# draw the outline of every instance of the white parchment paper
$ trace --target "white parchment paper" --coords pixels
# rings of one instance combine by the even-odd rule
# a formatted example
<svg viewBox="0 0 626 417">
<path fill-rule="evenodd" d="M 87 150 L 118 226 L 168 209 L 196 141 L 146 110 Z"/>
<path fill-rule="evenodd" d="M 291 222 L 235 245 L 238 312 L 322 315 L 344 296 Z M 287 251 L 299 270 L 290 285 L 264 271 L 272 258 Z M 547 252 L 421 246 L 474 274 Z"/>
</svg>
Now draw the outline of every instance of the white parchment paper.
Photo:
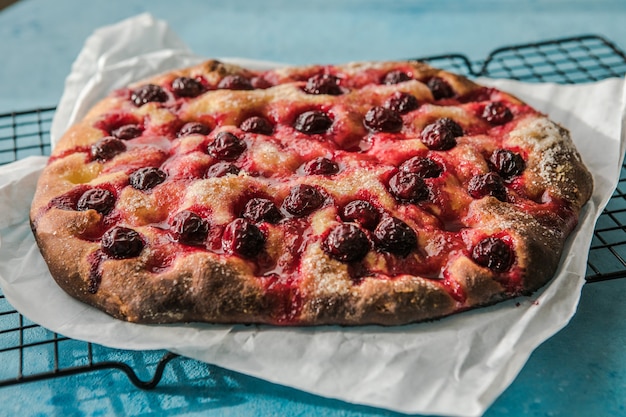
<svg viewBox="0 0 626 417">
<path fill-rule="evenodd" d="M 410 413 L 464 416 L 479 416 L 513 380 L 536 347 L 566 325 L 575 312 L 584 280 L 588 251 L 595 222 L 617 184 L 624 150 L 624 82 L 619 78 L 591 84 L 570 86 L 546 84 L 527 84 L 503 80 L 480 80 L 515 94 L 568 128 L 594 178 L 595 186 L 593 197 L 583 210 L 578 228 L 569 240 L 557 276 L 546 286 L 531 297 L 523 297 L 434 322 L 389 328 L 375 326 L 346 328 L 332 326 L 308 328 L 277 328 L 269 326 L 232 326 L 197 324 L 165 325 L 139 325 L 118 321 L 69 297 L 53 282 L 29 229 L 28 212 L 38 177 L 48 158 L 34 156 L 0 168 L 0 285 L 9 302 L 30 320 L 66 336 L 122 349 L 167 349 L 180 354 L 274 382 L 328 397 Z M 112 89 L 162 71 L 201 61 L 161 22 L 148 15 L 140 16 L 96 31 L 87 41 L 70 74 L 52 126 L 52 141 L 56 141 L 67 127 L 84 115 L 85 111 Z M 269 63 L 239 59 L 234 62 L 256 68 L 268 68 Z"/>
</svg>

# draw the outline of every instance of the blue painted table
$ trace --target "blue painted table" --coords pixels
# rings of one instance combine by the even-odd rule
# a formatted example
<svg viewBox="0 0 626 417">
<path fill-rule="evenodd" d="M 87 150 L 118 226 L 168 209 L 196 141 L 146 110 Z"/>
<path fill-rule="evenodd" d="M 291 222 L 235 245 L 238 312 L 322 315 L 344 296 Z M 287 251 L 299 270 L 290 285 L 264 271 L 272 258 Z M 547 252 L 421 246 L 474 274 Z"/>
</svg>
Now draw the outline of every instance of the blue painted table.
<svg viewBox="0 0 626 417">
<path fill-rule="evenodd" d="M 458 52 L 479 61 L 497 47 L 589 33 L 602 35 L 626 50 L 626 2 L 606 0 L 587 2 L 484 0 L 471 2 L 444 0 L 438 2 L 329 0 L 300 3 L 287 0 L 181 1 L 100 0 L 87 3 L 76 0 L 24 0 L 0 12 L 0 114 L 56 105 L 62 92 L 64 79 L 84 41 L 96 28 L 145 11 L 165 20 L 196 53 L 210 57 L 235 56 L 300 64 L 419 57 Z M 393 412 L 326 399 L 183 358 L 175 358 L 165 366 L 162 380 L 154 391 L 138 390 L 120 370 L 110 369 L 0 387 L 0 416 L 26 415 L 170 415 L 237 416 L 241 415 L 360 416 L 396 416 Z M 626 278 L 585 285 L 577 314 L 566 328 L 539 347 L 512 385 L 488 410 L 485 416 L 626 416 L 626 302 Z M 62 350 L 56 370 L 90 357 L 129 365 L 144 379 L 149 379 L 164 352 L 122 352 L 60 338 L 52 345 Z M 21 321 L 22 334 L 41 332 L 43 338 L 51 337 L 45 330 Z M 2 358 L 0 376 L 16 365 Z M 11 309 L 0 297 L 0 313 Z M 0 314 L 0 322 L 14 318 Z M 0 342 L 11 335 L 0 332 Z M 33 364 L 46 358 L 32 357 Z M 24 356 L 25 369 L 30 358 Z"/>
</svg>

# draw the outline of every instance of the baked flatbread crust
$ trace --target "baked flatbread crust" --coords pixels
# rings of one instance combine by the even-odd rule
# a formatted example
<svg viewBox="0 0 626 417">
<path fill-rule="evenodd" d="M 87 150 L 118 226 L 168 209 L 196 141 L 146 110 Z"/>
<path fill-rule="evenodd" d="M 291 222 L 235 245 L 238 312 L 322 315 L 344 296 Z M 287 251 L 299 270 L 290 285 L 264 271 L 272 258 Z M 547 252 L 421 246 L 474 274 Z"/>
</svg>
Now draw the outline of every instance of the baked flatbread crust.
<svg viewBox="0 0 626 417">
<path fill-rule="evenodd" d="M 580 210 L 592 193 L 592 180 L 566 130 L 508 93 L 478 85 L 463 77 L 416 62 L 375 62 L 328 66 L 289 67 L 268 71 L 253 71 L 211 60 L 194 67 L 173 71 L 111 93 L 61 138 L 39 180 L 30 215 L 33 232 L 54 279 L 70 295 L 119 319 L 142 323 L 208 322 L 215 323 L 266 323 L 280 325 L 396 325 L 438 318 L 534 291 L 550 280 L 559 264 L 565 240 L 576 224 Z M 424 131 L 441 119 L 452 119 L 463 131 L 453 131 L 453 145 L 447 150 L 423 141 Z M 273 202 L 280 215 L 258 221 L 241 220 L 227 232 L 230 224 L 241 218 L 247 200 L 260 197 Z M 313 187 L 323 198 L 313 210 L 295 213 L 289 208 L 290 192 L 303 184 Z M 398 180 L 404 162 L 417 156 L 437 162 L 440 175 Z M 175 216 L 187 210 L 202 218 L 206 230 L 185 243 Z M 376 210 L 377 220 L 371 226 L 345 216 L 345 206 L 353 200 L 368 201 Z M 162 182 L 139 189 L 132 185 L 132 173 L 148 166 L 166 174 Z M 394 241 L 393 230 L 385 235 L 379 223 L 398 219 L 412 230 L 416 239 Z M 521 166 L 494 166 L 494 152 L 504 149 L 524 159 Z M 128 245 L 111 247 L 111 229 L 124 227 L 137 233 Z M 417 181 L 423 195 L 408 197 L 393 188 L 392 182 Z M 106 190 L 114 199 L 101 207 L 82 196 L 91 189 Z M 419 104 L 409 111 L 390 104 L 390 98 L 401 93 L 413 96 Z M 307 111 L 322 112 L 331 122 L 325 129 L 298 118 Z M 241 125 L 252 116 L 262 117 L 270 126 L 269 133 L 260 128 Z M 320 157 L 337 165 L 325 171 L 303 167 Z M 488 108 L 493 102 L 504 106 L 511 115 L 498 113 L 489 121 Z M 374 107 L 391 108 L 392 114 L 368 115 Z M 228 132 L 240 140 L 234 146 L 218 134 Z M 341 225 L 355 233 L 329 235 Z M 485 175 L 495 172 L 500 179 L 493 185 Z M 233 238 L 232 230 L 242 230 L 242 241 Z M 187 123 L 202 123 L 204 128 L 191 129 Z M 102 138 L 114 139 L 114 144 L 102 146 Z M 140 90 L 147 85 L 159 86 L 155 91 Z M 217 175 L 216 164 L 229 169 Z"/>
</svg>

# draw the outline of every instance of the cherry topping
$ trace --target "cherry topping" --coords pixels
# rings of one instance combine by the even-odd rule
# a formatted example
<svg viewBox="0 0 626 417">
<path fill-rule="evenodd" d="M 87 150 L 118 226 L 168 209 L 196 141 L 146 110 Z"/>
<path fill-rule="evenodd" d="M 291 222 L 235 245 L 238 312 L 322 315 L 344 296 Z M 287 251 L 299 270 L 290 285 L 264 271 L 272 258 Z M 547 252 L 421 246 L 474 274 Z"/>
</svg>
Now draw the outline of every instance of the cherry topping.
<svg viewBox="0 0 626 417">
<path fill-rule="evenodd" d="M 443 79 L 439 77 L 432 77 L 427 83 L 428 88 L 430 89 L 433 96 L 435 100 L 454 97 L 455 93 L 451 86 Z"/>
<path fill-rule="evenodd" d="M 210 144 L 208 146 L 208 153 L 212 156 L 217 159 L 231 161 L 236 159 L 246 150 L 246 143 L 230 132 L 219 132 L 216 136 L 215 140 Z"/>
<path fill-rule="evenodd" d="M 325 113 L 321 111 L 307 111 L 300 114 L 295 121 L 294 128 L 299 131 L 306 134 L 320 134 L 326 132 L 332 124 L 332 119 Z"/>
<path fill-rule="evenodd" d="M 248 133 L 254 133 L 259 134 L 268 135 L 272 134 L 273 130 L 273 126 L 266 118 L 258 116 L 254 116 L 246 119 L 240 125 L 240 129 Z"/>
<path fill-rule="evenodd" d="M 262 77 L 253 77 L 251 80 L 251 85 L 252 85 L 254 89 L 266 89 L 272 87 L 272 85 L 269 81 Z"/>
<path fill-rule="evenodd" d="M 303 166 L 303 170 L 306 174 L 311 175 L 331 175 L 336 173 L 339 171 L 339 167 L 337 163 L 327 158 L 323 157 L 319 157 L 309 161 Z"/>
<path fill-rule="evenodd" d="M 448 118 L 443 118 L 438 120 L 439 124 L 440 123 L 447 129 L 456 137 L 464 136 L 464 132 L 462 127 L 456 122 L 452 119 Z"/>
<path fill-rule="evenodd" d="M 370 242 L 366 235 L 357 225 L 349 223 L 345 223 L 334 227 L 321 244 L 322 248 L 329 256 L 342 262 L 352 262 L 361 260 L 366 256 L 370 249 Z"/>
<path fill-rule="evenodd" d="M 388 85 L 398 84 L 413 79 L 409 75 L 404 72 L 400 70 L 393 70 L 386 74 L 383 79 L 381 83 Z"/>
<path fill-rule="evenodd" d="M 415 203 L 427 199 L 429 195 L 429 190 L 422 178 L 417 174 L 404 171 L 399 171 L 389 180 L 389 189 L 391 193 L 397 200 L 406 202 Z"/>
<path fill-rule="evenodd" d="M 105 257 L 105 255 L 102 250 L 99 249 L 91 253 L 86 257 L 90 265 L 89 270 L 88 282 L 87 291 L 92 294 L 96 294 L 99 288 L 100 284 L 102 280 L 102 275 L 101 264 Z"/>
<path fill-rule="evenodd" d="M 134 124 L 127 124 L 129 125 L 124 125 L 116 129 L 111 132 L 112 136 L 116 137 L 122 140 L 129 140 L 137 137 L 142 134 L 142 129 L 138 125 Z"/>
<path fill-rule="evenodd" d="M 239 75 L 227 75 L 219 82 L 218 87 L 219 89 L 240 90 L 252 90 L 253 87 L 249 79 Z"/>
<path fill-rule="evenodd" d="M 203 93 L 205 89 L 201 82 L 195 79 L 187 77 L 179 77 L 174 79 L 171 86 L 173 91 L 177 96 L 182 97 L 195 97 Z"/>
<path fill-rule="evenodd" d="M 522 157 L 517 153 L 504 149 L 498 149 L 493 152 L 489 160 L 503 179 L 509 179 L 522 173 L 525 168 L 525 163 Z"/>
<path fill-rule="evenodd" d="M 380 250 L 404 257 L 417 248 L 417 235 L 411 227 L 400 219 L 393 217 L 385 217 L 374 230 L 374 236 L 376 245 Z"/>
<path fill-rule="evenodd" d="M 155 186 L 164 182 L 167 176 L 165 172 L 157 168 L 151 167 L 145 167 L 137 170 L 130 174 L 129 179 L 130 184 L 133 188 L 145 191 L 154 188 Z"/>
<path fill-rule="evenodd" d="M 91 153 L 94 160 L 101 161 L 105 161 L 111 159 L 122 152 L 126 151 L 126 145 L 119 139 L 109 136 L 101 139 L 91 146 Z"/>
<path fill-rule="evenodd" d="M 180 129 L 178 133 L 178 137 L 182 137 L 194 134 L 206 135 L 210 133 L 211 128 L 205 124 L 198 122 L 188 122 Z"/>
<path fill-rule="evenodd" d="M 253 258 L 262 251 L 266 239 L 264 235 L 258 227 L 244 219 L 238 218 L 226 226 L 222 238 L 222 246 L 225 252 L 232 254 L 237 254 L 247 258 Z"/>
<path fill-rule="evenodd" d="M 140 107 L 150 102 L 160 102 L 162 103 L 168 101 L 168 96 L 164 89 L 157 85 L 152 84 L 148 84 L 135 89 L 131 95 L 131 99 L 135 106 Z"/>
<path fill-rule="evenodd" d="M 441 118 L 435 122 L 426 126 L 421 133 L 421 140 L 429 149 L 436 150 L 448 150 L 456 146 L 456 137 L 462 136 L 464 133 L 462 128 L 453 120 L 449 118 Z"/>
<path fill-rule="evenodd" d="M 291 214 L 299 217 L 308 215 L 324 204 L 324 196 L 315 187 L 305 184 L 300 184 L 291 188 L 289 193 L 283 202 L 283 208 Z"/>
<path fill-rule="evenodd" d="M 514 256 L 513 251 L 509 244 L 498 238 L 489 237 L 482 240 L 475 245 L 472 251 L 472 258 L 478 265 L 486 267 L 496 272 L 505 272 L 511 267 Z"/>
<path fill-rule="evenodd" d="M 475 175 L 470 181 L 468 185 L 468 191 L 471 196 L 476 199 L 480 199 L 488 195 L 490 195 L 501 201 L 506 202 L 507 196 L 506 188 L 501 178 L 497 173 L 489 172 L 490 173 Z"/>
<path fill-rule="evenodd" d="M 360 223 L 362 227 L 371 230 L 375 228 L 378 223 L 379 217 L 379 213 L 373 205 L 367 201 L 363 200 L 353 200 L 344 206 L 340 214 L 342 219 L 347 222 L 355 222 Z"/>
<path fill-rule="evenodd" d="M 501 102 L 491 102 L 486 105 L 481 115 L 482 118 L 492 125 L 501 125 L 507 123 L 513 119 L 513 114 L 507 106 Z"/>
<path fill-rule="evenodd" d="M 225 162 L 220 162 L 211 166 L 207 171 L 205 177 L 208 178 L 215 178 L 222 177 L 228 175 L 238 175 L 241 170 L 237 166 L 231 163 Z"/>
<path fill-rule="evenodd" d="M 280 211 L 277 207 L 271 200 L 263 198 L 251 198 L 246 204 L 242 213 L 242 217 L 254 223 L 262 222 L 266 222 L 274 224 L 279 222 L 282 218 Z"/>
<path fill-rule="evenodd" d="M 77 210 L 77 202 L 84 192 L 90 188 L 88 186 L 83 184 L 78 186 L 67 192 L 59 196 L 53 198 L 50 202 L 49 206 L 64 210 Z"/>
<path fill-rule="evenodd" d="M 397 132 L 401 130 L 402 126 L 402 119 L 398 113 L 390 109 L 381 106 L 377 106 L 370 109 L 366 114 L 364 120 L 365 126 L 372 131 L 385 132 Z"/>
<path fill-rule="evenodd" d="M 141 237 L 136 231 L 129 228 L 117 226 L 109 230 L 102 236 L 101 243 L 103 252 L 108 255 L 118 259 L 132 258 L 138 256 L 142 251 L 144 247 L 144 242 Z"/>
<path fill-rule="evenodd" d="M 339 85 L 340 79 L 335 76 L 327 74 L 317 74 L 308 79 L 306 86 L 303 89 L 306 93 L 311 94 L 320 95 L 318 94 L 337 95 L 341 95 L 342 91 Z"/>
<path fill-rule="evenodd" d="M 437 162 L 430 158 L 425 157 L 416 156 L 405 161 L 400 165 L 399 169 L 404 172 L 416 174 L 422 178 L 435 178 L 440 176 L 443 171 L 443 167 Z"/>
<path fill-rule="evenodd" d="M 77 204 L 77 210 L 84 211 L 92 209 L 104 215 L 108 214 L 111 211 L 115 204 L 115 197 L 110 191 L 98 188 L 93 188 L 83 193 Z"/>
<path fill-rule="evenodd" d="M 208 222 L 195 213 L 186 210 L 178 213 L 171 219 L 170 235 L 174 240 L 184 244 L 198 246 L 203 245 L 207 237 L 209 228 Z"/>
<path fill-rule="evenodd" d="M 416 97 L 410 94 L 403 92 L 396 92 L 384 102 L 383 107 L 387 108 L 395 112 L 400 114 L 404 114 L 416 109 L 419 107 L 419 103 Z"/>
</svg>

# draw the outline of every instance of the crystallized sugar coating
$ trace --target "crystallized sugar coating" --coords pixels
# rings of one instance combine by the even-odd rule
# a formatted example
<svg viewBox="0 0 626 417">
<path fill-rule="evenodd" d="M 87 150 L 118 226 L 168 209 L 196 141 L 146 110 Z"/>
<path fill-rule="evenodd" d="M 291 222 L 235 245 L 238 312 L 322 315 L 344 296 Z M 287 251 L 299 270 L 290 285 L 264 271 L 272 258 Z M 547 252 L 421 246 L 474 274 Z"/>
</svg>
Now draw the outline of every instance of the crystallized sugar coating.
<svg viewBox="0 0 626 417">
<path fill-rule="evenodd" d="M 577 166 L 583 163 L 571 139 L 568 131 L 545 117 L 537 117 L 520 121 L 515 129 L 510 132 L 507 142 L 528 149 L 537 161 L 533 171 L 539 178 L 533 179 L 535 185 L 545 189 L 550 187 L 556 196 L 570 200 L 576 200 L 578 204 L 584 203 L 588 190 L 579 190 L 579 180 L 574 172 Z M 555 183 L 559 184 L 558 188 L 549 186 Z M 588 183 L 584 187 L 589 188 Z"/>
</svg>

